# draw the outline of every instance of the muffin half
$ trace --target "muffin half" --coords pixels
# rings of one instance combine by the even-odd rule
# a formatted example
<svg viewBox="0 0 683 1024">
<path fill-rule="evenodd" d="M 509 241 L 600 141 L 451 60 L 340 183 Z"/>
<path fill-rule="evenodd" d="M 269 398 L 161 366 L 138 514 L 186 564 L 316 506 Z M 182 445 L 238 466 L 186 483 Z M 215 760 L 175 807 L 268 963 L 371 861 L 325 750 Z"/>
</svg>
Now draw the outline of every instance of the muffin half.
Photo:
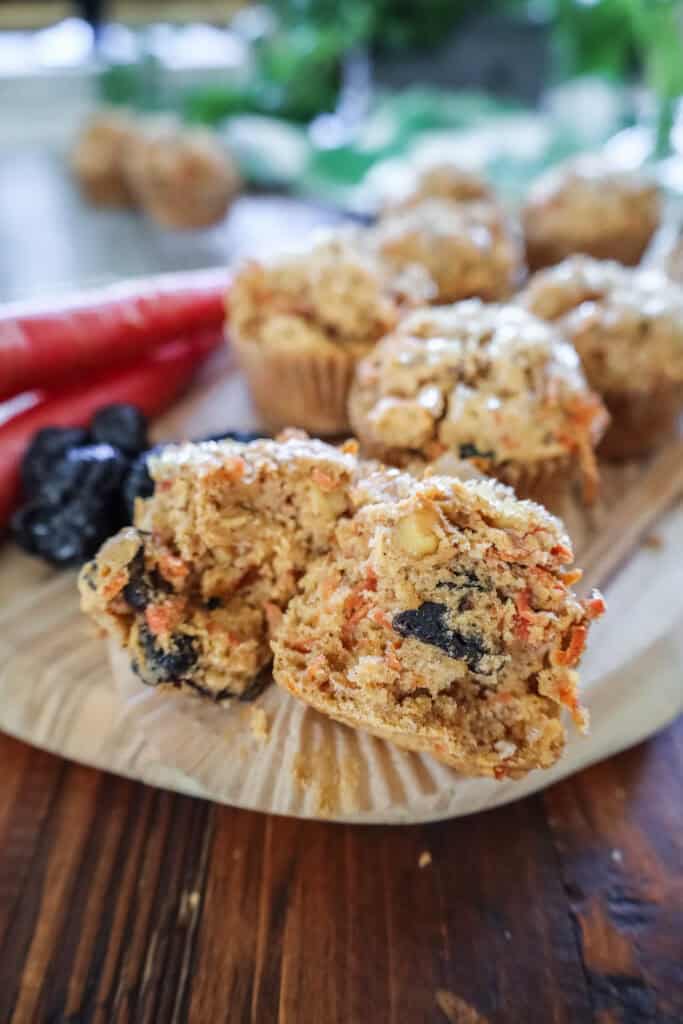
<svg viewBox="0 0 683 1024">
<path fill-rule="evenodd" d="M 274 676 L 278 684 L 326 715 L 414 750 L 427 752 L 467 774 L 518 777 L 535 768 L 548 768 L 559 758 L 567 738 L 560 711 L 566 707 L 581 729 L 586 719 L 578 699 L 576 667 L 585 644 L 589 623 L 604 607 L 599 595 L 582 604 L 572 594 L 571 547 L 558 522 L 536 505 L 518 502 L 511 490 L 491 481 L 466 482 L 436 477 L 421 483 L 410 480 L 401 489 L 396 480 L 386 496 L 375 482 L 363 499 L 362 484 L 356 498 L 361 506 L 352 519 L 339 523 L 331 550 L 311 565 L 274 636 Z"/>
</svg>

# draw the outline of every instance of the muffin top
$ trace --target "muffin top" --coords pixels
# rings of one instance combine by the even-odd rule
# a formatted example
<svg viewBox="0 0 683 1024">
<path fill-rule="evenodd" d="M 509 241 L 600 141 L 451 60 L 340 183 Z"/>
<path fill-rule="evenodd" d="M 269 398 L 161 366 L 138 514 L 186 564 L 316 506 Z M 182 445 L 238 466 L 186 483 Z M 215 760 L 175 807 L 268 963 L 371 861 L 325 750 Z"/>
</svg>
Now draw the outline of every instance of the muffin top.
<svg viewBox="0 0 683 1024">
<path fill-rule="evenodd" d="M 436 288 L 425 270 L 415 265 L 399 275 L 369 247 L 362 232 L 341 230 L 316 237 L 305 250 L 281 255 L 268 261 L 248 261 L 237 273 L 230 294 L 230 328 L 241 342 L 297 351 L 344 346 L 354 357 L 364 354 L 384 333 L 394 328 L 403 312 L 432 299 Z"/>
<path fill-rule="evenodd" d="M 659 194 L 655 185 L 640 173 L 616 170 L 597 157 L 582 157 L 549 170 L 532 184 L 522 210 L 522 224 L 529 244 L 555 246 L 567 253 L 596 249 L 598 255 L 605 241 L 632 235 L 650 237 L 659 222 Z"/>
<path fill-rule="evenodd" d="M 493 189 L 482 175 L 451 160 L 426 163 L 422 166 L 402 167 L 402 172 L 395 183 L 391 195 L 386 198 L 380 215 L 387 214 L 421 203 L 426 199 L 440 199 L 453 202 L 464 203 L 475 201 L 495 201 Z"/>
<path fill-rule="evenodd" d="M 600 261 L 584 256 L 574 256 L 553 267 L 535 274 L 520 296 L 520 302 L 536 315 L 559 324 L 563 332 L 576 346 L 592 386 L 601 391 L 650 391 L 662 383 L 683 381 L 683 288 L 657 269 L 631 269 L 612 261 Z"/>
<path fill-rule="evenodd" d="M 386 337 L 359 365 L 350 398 L 350 418 L 365 449 L 402 465 L 418 455 L 430 461 L 450 449 L 462 459 L 473 459 L 479 467 L 514 482 L 516 469 L 546 460 L 578 454 L 585 474 L 593 474 L 592 445 L 605 426 L 605 413 L 598 399 L 588 389 L 575 351 L 555 329 L 516 305 L 487 305 L 476 299 L 449 306 L 420 310 L 406 317 L 397 331 Z"/>
<path fill-rule="evenodd" d="M 383 259 L 399 270 L 414 264 L 424 267 L 436 283 L 438 291 L 436 298 L 441 303 L 477 296 L 491 300 L 505 298 L 511 293 L 521 276 L 522 256 L 518 241 L 500 209 L 494 203 L 477 201 L 458 203 L 442 198 L 428 198 L 384 217 L 370 235 L 373 244 Z"/>
</svg>

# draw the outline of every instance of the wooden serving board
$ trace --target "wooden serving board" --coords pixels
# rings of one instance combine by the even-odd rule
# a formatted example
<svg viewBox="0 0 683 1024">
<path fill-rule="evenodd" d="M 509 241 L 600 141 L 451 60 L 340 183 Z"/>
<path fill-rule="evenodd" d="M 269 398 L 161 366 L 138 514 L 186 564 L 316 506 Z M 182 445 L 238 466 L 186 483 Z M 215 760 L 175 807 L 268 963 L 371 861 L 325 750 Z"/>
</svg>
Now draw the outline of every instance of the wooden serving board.
<svg viewBox="0 0 683 1024">
<path fill-rule="evenodd" d="M 242 706 L 220 710 L 199 701 L 159 696 L 129 675 L 125 660 L 111 651 L 79 612 L 75 572 L 53 570 L 6 542 L 0 549 L 0 729 L 63 756 L 150 783 L 264 811 L 369 822 L 410 822 L 466 813 L 517 798 L 634 742 L 666 724 L 683 709 L 683 505 L 683 441 L 677 440 L 645 463 L 605 467 L 602 503 L 588 513 L 572 502 L 563 510 L 585 573 L 583 586 L 607 585 L 608 614 L 594 629 L 583 672 L 585 697 L 594 721 L 590 739 L 571 738 L 565 758 L 550 772 L 535 772 L 519 783 L 467 780 L 429 758 L 403 752 L 322 718 L 273 686 L 259 701 L 256 710 Z M 186 398 L 155 426 L 155 439 L 195 438 L 224 429 L 247 429 L 259 426 L 243 382 L 226 348 L 207 365 Z"/>
</svg>

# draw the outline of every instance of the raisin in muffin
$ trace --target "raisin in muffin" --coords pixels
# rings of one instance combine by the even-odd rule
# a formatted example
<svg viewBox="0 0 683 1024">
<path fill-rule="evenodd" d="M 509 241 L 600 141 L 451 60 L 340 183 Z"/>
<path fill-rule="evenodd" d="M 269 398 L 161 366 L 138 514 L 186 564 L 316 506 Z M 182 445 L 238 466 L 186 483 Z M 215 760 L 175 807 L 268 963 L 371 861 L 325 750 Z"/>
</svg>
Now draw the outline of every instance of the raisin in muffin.
<svg viewBox="0 0 683 1024">
<path fill-rule="evenodd" d="M 349 400 L 350 419 L 365 453 L 403 467 L 420 459 L 427 464 L 449 452 L 516 488 L 520 496 L 537 498 L 552 504 L 579 471 L 588 499 L 597 487 L 597 472 L 593 449 L 606 425 L 606 415 L 598 398 L 587 387 L 575 350 L 554 328 L 514 305 L 483 304 L 479 299 L 452 305 L 413 312 L 359 364 Z"/>
<path fill-rule="evenodd" d="M 313 440 L 293 436 L 285 441 L 213 442 L 169 447 L 149 462 L 156 489 L 151 499 L 137 502 L 135 523 L 105 543 L 95 559 L 83 568 L 79 582 L 83 610 L 128 648 L 134 669 L 144 682 L 203 694 L 217 701 L 233 697 L 249 698 L 257 693 L 271 658 L 269 638 L 311 557 L 327 549 L 336 521 L 350 511 L 349 491 L 358 465 L 352 446 L 345 452 Z"/>
<path fill-rule="evenodd" d="M 427 752 L 470 776 L 518 777 L 535 768 L 549 768 L 559 757 L 567 740 L 560 710 L 567 707 L 580 729 L 586 722 L 578 697 L 576 666 L 583 650 L 590 620 L 604 609 L 599 594 L 582 604 L 569 588 L 580 574 L 568 570 L 573 554 L 559 522 L 535 504 L 518 502 L 511 490 L 490 480 L 465 482 L 436 477 L 426 481 L 394 482 L 387 496 L 376 481 L 364 498 L 360 484 L 355 516 L 338 524 L 332 549 L 311 564 L 273 639 L 275 682 L 326 715 L 414 750 Z"/>
<path fill-rule="evenodd" d="M 128 180 L 139 205 L 160 226 L 174 230 L 192 230 L 208 227 L 222 220 L 240 188 L 240 179 L 235 163 L 213 134 L 203 129 L 181 127 L 172 118 L 161 117 L 149 120 L 134 144 L 127 149 L 125 163 Z"/>
<path fill-rule="evenodd" d="M 578 351 L 589 383 L 602 397 L 611 415 L 611 424 L 600 450 L 607 457 L 630 457 L 646 453 L 674 430 L 683 405 L 683 288 L 656 269 L 629 269 L 615 262 L 574 256 L 555 267 L 536 273 L 519 300 L 537 315 L 556 323 Z"/>
<path fill-rule="evenodd" d="M 102 110 L 88 120 L 73 149 L 70 159 L 72 170 L 85 197 L 92 203 L 99 206 L 128 207 L 135 205 L 135 197 L 125 171 L 125 163 L 127 151 L 139 136 L 139 129 L 133 117 L 123 110 Z"/>
<path fill-rule="evenodd" d="M 574 253 L 583 253 L 604 259 L 613 259 L 627 265 L 634 265 L 639 262 L 660 221 L 660 200 L 657 187 L 642 174 L 611 169 L 605 162 L 597 158 L 583 157 L 548 171 L 533 184 L 524 203 L 521 216 L 526 245 L 527 263 L 532 270 L 554 264 Z"/>
<path fill-rule="evenodd" d="M 436 302 L 443 303 L 476 296 L 489 300 L 507 298 L 521 281 L 523 264 L 521 249 L 515 234 L 500 210 L 491 203 L 473 202 L 458 204 L 442 199 L 426 199 L 419 203 L 385 217 L 371 233 L 372 242 L 381 257 L 398 271 L 417 265 L 424 267 L 437 286 Z"/>
<path fill-rule="evenodd" d="M 317 237 L 305 250 L 281 255 L 268 261 L 250 261 L 237 273 L 230 294 L 229 333 L 259 412 L 272 427 L 295 426 L 319 433 L 335 434 L 347 429 L 346 396 L 357 360 L 369 351 L 384 333 L 394 327 L 405 310 L 430 300 L 436 292 L 432 281 L 420 267 L 399 276 L 370 249 L 362 232 L 342 230 Z"/>
</svg>

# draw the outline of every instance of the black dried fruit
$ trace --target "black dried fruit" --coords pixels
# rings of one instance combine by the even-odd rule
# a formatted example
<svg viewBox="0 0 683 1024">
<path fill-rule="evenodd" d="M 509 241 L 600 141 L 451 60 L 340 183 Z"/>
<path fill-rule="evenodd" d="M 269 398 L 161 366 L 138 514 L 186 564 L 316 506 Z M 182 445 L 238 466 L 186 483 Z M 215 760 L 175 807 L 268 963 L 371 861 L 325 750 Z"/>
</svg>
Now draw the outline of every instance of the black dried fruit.
<svg viewBox="0 0 683 1024">
<path fill-rule="evenodd" d="M 91 424 L 91 435 L 96 442 L 109 444 L 118 448 L 130 455 L 135 455 L 145 450 L 148 446 L 148 422 L 141 410 L 132 404 L 116 403 L 101 408 L 95 415 Z"/>
<path fill-rule="evenodd" d="M 455 590 L 466 589 L 486 592 L 490 590 L 490 585 L 479 577 L 473 570 L 466 569 L 454 568 L 452 571 L 452 579 L 440 581 L 436 584 L 437 588 L 443 588 L 451 590 Z"/>
<path fill-rule="evenodd" d="M 489 653 L 479 636 L 473 635 L 465 635 L 447 625 L 448 606 L 428 600 L 415 609 L 406 610 L 394 616 L 392 624 L 394 630 L 401 636 L 414 638 L 424 643 L 438 647 L 453 659 L 465 660 L 471 671 L 477 671 L 481 660 Z"/>
<path fill-rule="evenodd" d="M 145 667 L 138 666 L 139 673 L 144 680 L 152 685 L 183 681 L 197 663 L 198 655 L 196 640 L 188 634 L 176 634 L 171 637 L 167 647 L 162 647 L 144 623 L 139 623 L 138 628 L 139 641 L 145 656 Z"/>
<path fill-rule="evenodd" d="M 89 432 L 81 428 L 49 427 L 36 432 L 22 460 L 21 473 L 23 488 L 27 497 L 32 498 L 37 497 L 44 483 L 49 480 L 54 465 L 62 459 L 69 450 L 88 443 Z"/>
<path fill-rule="evenodd" d="M 146 574 L 145 569 L 144 549 L 141 547 L 136 553 L 133 559 L 127 566 L 128 580 L 122 592 L 122 596 L 130 608 L 136 611 L 144 611 L 152 599 L 152 592 L 149 579 Z"/>
<path fill-rule="evenodd" d="M 157 445 L 139 455 L 132 463 L 124 481 L 122 491 L 124 508 L 129 522 L 133 521 L 136 498 L 146 499 L 152 496 L 154 492 L 154 482 L 149 472 L 148 461 L 149 457 L 162 451 L 165 445 Z"/>
<path fill-rule="evenodd" d="M 220 433 L 212 434 L 202 438 L 201 441 L 215 441 L 230 440 L 241 443 L 248 443 L 269 436 L 262 433 L 249 431 L 227 431 Z"/>
<path fill-rule="evenodd" d="M 25 505 L 17 511 L 12 521 L 12 527 L 15 539 L 20 546 L 30 553 L 39 555 L 55 566 L 77 566 L 93 557 L 104 540 L 115 530 L 118 525 L 107 506 L 89 507 L 82 503 L 73 502 L 63 506 L 44 503 L 39 499 Z"/>
<path fill-rule="evenodd" d="M 109 445 L 86 445 L 70 449 L 52 467 L 49 478 L 43 484 L 37 497 L 19 509 L 13 518 L 12 527 L 16 541 L 26 550 L 39 555 L 56 566 L 76 566 L 92 557 L 103 541 L 120 526 L 120 509 L 119 488 L 128 463 L 121 452 Z"/>
<path fill-rule="evenodd" d="M 222 606 L 222 598 L 215 596 L 207 598 L 206 605 L 207 610 L 211 611 L 216 610 Z"/>
<path fill-rule="evenodd" d="M 476 458 L 495 459 L 495 451 L 492 449 L 484 451 L 479 450 L 474 443 L 464 443 L 459 445 L 459 456 L 463 459 Z"/>
</svg>

